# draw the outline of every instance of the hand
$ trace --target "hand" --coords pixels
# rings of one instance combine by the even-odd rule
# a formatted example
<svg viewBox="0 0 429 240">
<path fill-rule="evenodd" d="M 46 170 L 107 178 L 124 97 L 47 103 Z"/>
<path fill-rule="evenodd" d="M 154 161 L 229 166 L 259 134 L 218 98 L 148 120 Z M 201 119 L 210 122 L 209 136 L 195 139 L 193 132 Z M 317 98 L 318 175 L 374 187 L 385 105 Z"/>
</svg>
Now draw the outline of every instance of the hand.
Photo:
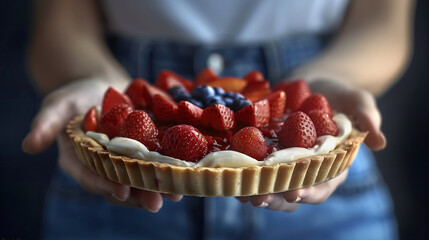
<svg viewBox="0 0 429 240">
<path fill-rule="evenodd" d="M 365 90 L 342 83 L 331 80 L 316 80 L 310 83 L 313 92 L 321 93 L 325 95 L 330 103 L 332 108 L 337 111 L 347 114 L 352 120 L 355 126 L 362 131 L 368 131 L 369 133 L 364 143 L 373 150 L 382 150 L 386 145 L 386 140 L 381 130 L 381 116 L 376 104 L 374 96 Z M 299 207 L 299 203 L 318 204 L 324 202 L 335 190 L 338 186 L 344 182 L 347 176 L 348 170 L 335 178 L 322 184 L 301 189 L 281 193 L 247 197 L 241 197 L 237 199 L 244 203 L 250 201 L 255 207 L 263 207 L 272 210 L 285 211 L 289 212 L 294 211 Z"/>
<path fill-rule="evenodd" d="M 85 79 L 76 81 L 49 94 L 44 100 L 41 109 L 33 121 L 31 130 L 23 141 L 22 147 L 25 152 L 32 154 L 36 154 L 42 152 L 48 147 L 57 139 L 59 150 L 59 165 L 62 170 L 73 178 L 85 189 L 89 192 L 103 196 L 112 203 L 131 207 L 144 208 L 152 212 L 156 212 L 160 210 L 163 202 L 161 194 L 132 188 L 106 179 L 94 173 L 81 163 L 74 151 L 72 144 L 63 130 L 68 121 L 75 116 L 84 114 L 91 106 L 99 104 L 103 96 L 105 91 L 111 84 L 100 79 Z M 163 195 L 174 201 L 180 201 L 182 195 Z M 126 83 L 119 83 L 113 87 L 119 90 L 123 89 Z"/>
</svg>

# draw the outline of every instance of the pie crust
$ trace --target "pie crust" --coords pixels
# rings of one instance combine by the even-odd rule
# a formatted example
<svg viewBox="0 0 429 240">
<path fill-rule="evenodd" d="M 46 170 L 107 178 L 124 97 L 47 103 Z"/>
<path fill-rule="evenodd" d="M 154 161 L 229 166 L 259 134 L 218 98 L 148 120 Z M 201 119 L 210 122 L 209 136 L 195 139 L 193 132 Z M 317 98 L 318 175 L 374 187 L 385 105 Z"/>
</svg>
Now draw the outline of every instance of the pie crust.
<svg viewBox="0 0 429 240">
<path fill-rule="evenodd" d="M 228 167 L 215 168 L 211 167 L 185 167 L 162 163 L 129 158 L 125 156 L 118 155 L 105 149 L 101 145 L 91 138 L 86 136 L 81 127 L 83 117 L 81 116 L 70 121 L 66 130 L 74 146 L 75 151 L 84 165 L 97 174 L 110 180 L 137 188 L 164 193 L 198 196 L 243 196 L 258 195 L 288 191 L 321 183 L 337 176 L 351 165 L 358 151 L 360 145 L 368 134 L 354 129 L 348 139 L 327 154 L 315 155 L 284 163 L 279 163 L 268 166 L 259 166 L 232 168 Z"/>
</svg>

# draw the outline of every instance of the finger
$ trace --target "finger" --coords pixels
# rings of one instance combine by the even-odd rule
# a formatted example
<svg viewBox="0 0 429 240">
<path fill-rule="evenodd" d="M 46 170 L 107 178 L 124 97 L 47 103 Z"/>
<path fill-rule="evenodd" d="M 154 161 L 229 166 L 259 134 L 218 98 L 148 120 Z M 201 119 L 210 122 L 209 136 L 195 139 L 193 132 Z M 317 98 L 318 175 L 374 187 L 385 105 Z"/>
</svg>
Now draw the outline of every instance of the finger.
<svg viewBox="0 0 429 240">
<path fill-rule="evenodd" d="M 297 202 L 302 203 L 314 204 L 318 204 L 322 203 L 328 199 L 337 188 L 338 186 L 344 182 L 347 176 L 348 172 L 348 170 L 347 170 L 343 172 L 343 173 L 336 177 L 328 181 L 321 184 L 302 189 L 296 190 L 297 196 L 298 194 Z"/>
<path fill-rule="evenodd" d="M 354 116 L 356 116 L 356 124 L 359 129 L 363 131 L 368 131 L 369 133 L 365 141 L 366 145 L 373 150 L 380 150 L 386 147 L 386 139 L 384 135 L 380 130 L 381 124 L 381 117 L 379 112 L 375 108 L 370 109 L 366 108 L 359 108 L 354 111 Z"/>
<path fill-rule="evenodd" d="M 183 195 L 175 194 L 160 194 L 163 196 L 174 202 L 178 202 L 182 200 L 183 199 Z"/>
<path fill-rule="evenodd" d="M 82 164 L 75 154 L 72 146 L 69 142 L 69 139 L 63 134 L 58 138 L 59 152 L 59 164 L 62 170 L 73 178 L 86 190 L 91 193 L 101 195 L 107 198 L 113 197 L 121 201 L 125 201 L 129 198 L 130 194 L 130 187 L 128 186 L 117 183 L 104 178 L 96 174 Z"/>
<path fill-rule="evenodd" d="M 163 201 L 160 193 L 133 188 L 131 190 L 131 199 L 134 199 L 137 203 L 140 206 L 144 208 L 153 213 L 154 213 L 158 212 L 162 207 L 163 203 Z"/>
<path fill-rule="evenodd" d="M 267 209 L 277 211 L 282 211 L 291 212 L 296 210 L 299 206 L 299 204 L 295 203 L 290 203 L 285 200 L 281 194 L 268 194 L 270 195 L 266 195 L 254 196 L 250 197 L 250 202 L 251 202 L 253 206 Z"/>
<path fill-rule="evenodd" d="M 249 202 L 250 198 L 249 200 L 250 197 L 246 196 L 244 197 L 237 197 L 235 198 L 241 202 L 241 203 L 245 203 Z"/>
<path fill-rule="evenodd" d="M 31 130 L 24 139 L 22 143 L 22 149 L 26 152 L 32 154 L 40 153 L 47 148 L 53 143 L 57 136 L 64 127 L 67 122 L 72 116 L 73 112 L 70 109 L 69 103 L 66 101 L 56 101 L 51 97 L 47 97 L 44 103 L 42 108 L 33 121 Z"/>
</svg>

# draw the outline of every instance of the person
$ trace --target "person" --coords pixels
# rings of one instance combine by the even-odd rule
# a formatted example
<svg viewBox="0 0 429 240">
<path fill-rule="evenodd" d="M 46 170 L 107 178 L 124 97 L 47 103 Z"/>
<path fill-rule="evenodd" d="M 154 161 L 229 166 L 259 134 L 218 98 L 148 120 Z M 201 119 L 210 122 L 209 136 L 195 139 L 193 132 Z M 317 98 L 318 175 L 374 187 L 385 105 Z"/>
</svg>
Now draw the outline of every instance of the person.
<svg viewBox="0 0 429 240">
<path fill-rule="evenodd" d="M 374 98 L 387 90 L 398 78 L 410 59 L 412 21 L 414 1 L 363 0 L 291 1 L 195 1 L 191 0 L 169 1 L 132 1 L 58 0 L 54 1 L 36 1 L 35 15 L 36 19 L 29 54 L 30 69 L 36 86 L 46 95 L 39 113 L 34 118 L 31 130 L 23 141 L 23 150 L 31 154 L 42 152 L 56 140 L 59 148 L 58 162 L 60 169 L 55 173 L 45 206 L 44 237 L 48 239 L 69 238 L 92 238 L 199 239 L 260 239 L 300 238 L 308 239 L 393 239 L 397 237 L 395 221 L 388 192 L 377 170 L 371 150 L 379 150 L 385 147 L 386 141 L 381 129 L 381 117 Z M 212 67 L 222 76 L 242 76 L 250 70 L 260 70 L 274 84 L 284 80 L 301 78 L 307 80 L 313 91 L 325 94 L 335 111 L 347 113 L 360 130 L 369 132 L 365 143 L 369 148 L 362 146 L 352 167 L 336 178 L 315 186 L 282 193 L 238 198 L 200 198 L 158 193 L 133 188 L 110 181 L 93 173 L 79 161 L 64 131 L 65 124 L 74 116 L 84 114 L 89 107 L 99 104 L 106 89 L 110 86 L 122 91 L 134 77 L 143 77 L 152 82 L 162 69 L 169 69 L 191 79 L 206 66 Z M 139 211 L 133 208 L 142 208 L 148 211 Z"/>
</svg>

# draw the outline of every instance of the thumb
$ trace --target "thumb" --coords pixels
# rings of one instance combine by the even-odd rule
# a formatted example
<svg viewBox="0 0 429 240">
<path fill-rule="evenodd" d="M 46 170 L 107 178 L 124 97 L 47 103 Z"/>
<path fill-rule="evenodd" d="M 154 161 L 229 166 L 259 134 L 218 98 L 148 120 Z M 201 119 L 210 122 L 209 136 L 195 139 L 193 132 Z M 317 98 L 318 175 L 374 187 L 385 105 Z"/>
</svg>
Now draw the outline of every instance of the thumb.
<svg viewBox="0 0 429 240">
<path fill-rule="evenodd" d="M 48 97 L 44 102 L 40 111 L 33 120 L 31 129 L 24 139 L 22 143 L 22 150 L 30 154 L 36 154 L 42 152 L 52 144 L 69 119 L 73 116 L 73 111 L 70 111 L 70 105 L 67 100 L 57 101 L 55 99 Z"/>
</svg>

